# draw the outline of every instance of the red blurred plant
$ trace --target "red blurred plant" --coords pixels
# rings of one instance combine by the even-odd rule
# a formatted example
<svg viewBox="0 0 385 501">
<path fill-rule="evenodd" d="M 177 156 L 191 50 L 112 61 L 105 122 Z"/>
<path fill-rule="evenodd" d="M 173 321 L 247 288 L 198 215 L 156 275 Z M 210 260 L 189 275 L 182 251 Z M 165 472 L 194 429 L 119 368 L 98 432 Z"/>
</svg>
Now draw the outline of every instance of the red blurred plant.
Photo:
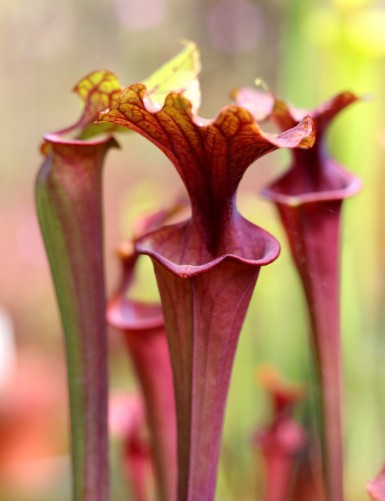
<svg viewBox="0 0 385 501">
<path fill-rule="evenodd" d="M 291 490 L 290 501 L 306 501 L 310 500 L 315 501 L 327 501 L 325 494 L 325 486 L 323 481 L 322 472 L 321 453 L 318 442 L 311 434 L 310 430 L 308 430 L 307 438 L 308 438 L 306 446 L 297 459 L 297 465 Z"/>
<path fill-rule="evenodd" d="M 122 458 L 123 470 L 132 488 L 135 501 L 147 501 L 151 499 L 149 486 L 152 479 L 152 467 L 153 459 L 147 437 L 146 432 L 146 426 L 145 406 L 140 396 L 123 393 L 114 393 L 110 399 L 109 422 L 109 430 L 111 434 L 120 438 L 123 445 Z"/>
<path fill-rule="evenodd" d="M 385 501 L 385 464 L 378 475 L 371 481 L 367 485 L 367 491 L 371 499 L 378 501 Z"/>
<path fill-rule="evenodd" d="M 65 430 L 61 418 L 65 413 L 67 404 L 64 390 L 65 368 L 61 360 L 51 354 L 48 356 L 19 346 L 15 362 L 8 374 L 6 380 L 1 381 L 0 392 L 0 498 L 10 500 L 28 495 L 37 498 L 42 492 L 50 488 L 60 477 L 65 469 L 65 456 L 67 449 L 63 437 Z"/>
<path fill-rule="evenodd" d="M 264 458 L 266 473 L 266 482 L 265 501 L 281 501 L 289 499 L 296 457 L 306 443 L 306 434 L 304 428 L 293 419 L 292 415 L 295 405 L 304 398 L 304 390 L 300 386 L 286 383 L 274 369 L 269 367 L 261 367 L 257 374 L 258 379 L 268 392 L 271 402 L 273 416 L 270 423 L 265 427 L 257 431 L 254 438 L 256 444 L 261 450 Z"/>
</svg>

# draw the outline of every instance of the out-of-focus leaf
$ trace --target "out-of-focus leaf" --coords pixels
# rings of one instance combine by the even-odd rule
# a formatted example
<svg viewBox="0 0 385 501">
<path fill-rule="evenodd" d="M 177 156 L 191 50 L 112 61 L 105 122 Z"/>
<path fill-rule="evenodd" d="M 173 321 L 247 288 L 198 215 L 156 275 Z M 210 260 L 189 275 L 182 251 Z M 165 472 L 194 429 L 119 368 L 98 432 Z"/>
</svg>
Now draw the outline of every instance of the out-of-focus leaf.
<svg viewBox="0 0 385 501">
<path fill-rule="evenodd" d="M 150 97 L 153 103 L 162 106 L 167 95 L 172 91 L 179 92 L 183 91 L 184 96 L 192 103 L 192 109 L 197 110 L 200 106 L 201 97 L 198 78 L 201 68 L 199 51 L 195 43 L 191 42 L 186 42 L 186 46 L 182 51 L 147 78 L 143 82 L 146 86 Z"/>
</svg>

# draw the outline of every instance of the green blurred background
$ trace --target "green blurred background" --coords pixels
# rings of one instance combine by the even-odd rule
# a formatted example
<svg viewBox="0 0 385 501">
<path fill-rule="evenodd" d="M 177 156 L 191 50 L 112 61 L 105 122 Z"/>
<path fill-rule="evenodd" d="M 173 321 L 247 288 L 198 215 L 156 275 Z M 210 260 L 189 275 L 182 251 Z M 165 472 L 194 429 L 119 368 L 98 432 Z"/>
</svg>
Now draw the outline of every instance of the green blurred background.
<svg viewBox="0 0 385 501">
<path fill-rule="evenodd" d="M 79 101 L 69 91 L 84 74 L 102 67 L 116 72 L 124 86 L 141 80 L 181 49 L 180 39 L 196 40 L 202 51 L 202 116 L 211 117 L 230 101 L 229 94 L 233 87 L 252 84 L 260 76 L 269 87 L 299 107 L 312 108 L 341 90 L 351 90 L 366 98 L 336 119 L 327 138 L 332 155 L 363 179 L 364 190 L 344 206 L 342 277 L 342 312 L 345 404 L 344 413 L 347 501 L 366 500 L 365 485 L 378 471 L 385 460 L 385 359 L 384 318 L 385 248 L 383 167 L 385 142 L 385 59 L 385 3 L 368 0 L 140 0 L 0 0 L 0 103 L 2 132 L 0 171 L 0 501 L 68 501 L 70 496 L 65 375 L 62 335 L 53 289 L 38 229 L 33 202 L 34 179 L 41 160 L 38 148 L 44 133 L 72 124 L 80 112 Z M 304 301 L 274 209 L 257 195 L 260 188 L 288 165 L 289 154 L 279 151 L 251 166 L 241 186 L 239 201 L 242 214 L 276 235 L 284 245 L 280 259 L 262 271 L 240 341 L 228 404 L 217 500 L 261 499 L 261 461 L 252 444 L 252 432 L 270 419 L 269 405 L 263 390 L 256 384 L 255 371 L 262 364 L 272 364 L 290 380 L 306 382 L 311 372 Z M 106 262 L 110 292 L 119 275 L 113 251 L 122 238 L 129 236 L 132 221 L 142 211 L 160 206 L 182 191 L 181 183 L 166 158 L 143 138 L 129 134 L 119 139 L 124 151 L 112 151 L 107 159 L 105 185 Z M 117 333 L 111 332 L 111 389 L 134 392 L 137 387 Z M 112 440 L 113 501 L 131 499 L 119 467 L 119 439 Z M 149 264 L 144 261 L 140 269 L 146 286 L 137 292 L 146 298 L 155 296 Z"/>
</svg>

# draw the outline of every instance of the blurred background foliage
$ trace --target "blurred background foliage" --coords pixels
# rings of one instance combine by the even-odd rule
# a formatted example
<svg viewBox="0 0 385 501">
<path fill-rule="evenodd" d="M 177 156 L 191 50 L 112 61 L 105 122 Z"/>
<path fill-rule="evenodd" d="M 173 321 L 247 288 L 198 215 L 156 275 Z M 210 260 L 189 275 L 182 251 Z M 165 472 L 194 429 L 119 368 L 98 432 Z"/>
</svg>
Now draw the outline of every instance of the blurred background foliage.
<svg viewBox="0 0 385 501">
<path fill-rule="evenodd" d="M 383 312 L 385 275 L 384 175 L 385 121 L 385 2 L 369 0 L 167 0 L 33 0 L 0 0 L 0 102 L 2 135 L 0 171 L 0 501 L 69 501 L 70 492 L 67 440 L 67 416 L 63 343 L 53 289 L 37 225 L 33 201 L 33 183 L 41 158 L 38 147 L 44 133 L 72 124 L 80 112 L 79 102 L 69 91 L 80 78 L 96 68 L 115 70 L 124 86 L 142 79 L 179 51 L 181 38 L 195 40 L 202 50 L 202 116 L 211 117 L 232 100 L 228 97 L 232 88 L 252 84 L 257 77 L 298 107 L 312 108 L 338 92 L 349 89 L 364 98 L 337 118 L 328 135 L 331 154 L 363 179 L 364 189 L 357 197 L 346 202 L 344 212 L 342 275 L 342 315 L 344 366 L 346 478 L 347 500 L 366 500 L 365 483 L 376 474 L 385 458 L 385 329 Z M 260 188 L 289 165 L 288 152 L 277 152 L 263 159 L 247 173 L 240 189 L 239 205 L 244 216 L 272 232 L 283 243 L 280 260 L 262 271 L 241 337 L 228 404 L 217 500 L 261 499 L 262 461 L 253 446 L 252 433 L 270 418 L 267 397 L 256 382 L 255 371 L 262 364 L 271 364 L 293 381 L 309 382 L 312 372 L 307 339 L 308 330 L 303 298 L 274 209 L 257 195 Z M 130 235 L 132 221 L 143 211 L 161 206 L 182 191 L 181 183 L 166 158 L 149 143 L 132 133 L 119 138 L 123 150 L 109 153 L 105 176 L 106 260 L 109 290 L 113 290 L 119 272 L 113 250 L 121 239 Z M 136 385 L 118 333 L 111 332 L 111 390 L 136 391 Z M 119 438 L 112 442 L 113 501 L 130 499 L 119 465 Z M 143 297 L 157 296 L 149 264 L 143 259 L 137 293 Z M 302 415 L 313 413 L 311 402 L 314 389 L 310 384 Z"/>
</svg>

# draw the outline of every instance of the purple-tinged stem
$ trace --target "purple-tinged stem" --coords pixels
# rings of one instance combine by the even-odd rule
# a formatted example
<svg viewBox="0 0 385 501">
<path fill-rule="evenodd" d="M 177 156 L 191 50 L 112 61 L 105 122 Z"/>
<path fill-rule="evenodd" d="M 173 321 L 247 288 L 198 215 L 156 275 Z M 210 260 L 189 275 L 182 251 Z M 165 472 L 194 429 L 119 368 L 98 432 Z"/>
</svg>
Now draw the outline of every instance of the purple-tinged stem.
<svg viewBox="0 0 385 501">
<path fill-rule="evenodd" d="M 293 150 L 293 161 L 288 171 L 264 190 L 264 194 L 276 204 L 290 244 L 291 252 L 303 284 L 309 312 L 311 327 L 311 336 L 320 388 L 321 412 L 321 437 L 325 488 L 328 501 L 341 501 L 343 497 L 343 453 L 341 415 L 340 309 L 339 293 L 340 245 L 340 214 L 343 199 L 355 194 L 361 186 L 359 180 L 347 172 L 325 153 L 323 137 L 330 122 L 341 110 L 358 100 L 356 96 L 348 91 L 338 95 L 311 112 L 295 109 L 270 94 L 262 97 L 262 108 L 266 111 L 266 102 L 270 102 L 271 117 L 282 131 L 294 126 L 308 113 L 315 121 L 317 137 L 314 147 L 306 151 Z M 262 94 L 249 89 L 237 92 L 237 102 L 256 108 Z"/>
<path fill-rule="evenodd" d="M 46 136 L 45 148 L 49 150 L 37 177 L 36 200 L 39 219 L 54 281 L 65 334 L 70 399 L 73 484 L 73 501 L 107 501 L 109 496 L 107 413 L 107 365 L 106 342 L 105 297 L 103 262 L 101 196 L 101 180 L 103 161 L 107 149 L 115 144 L 114 140 L 106 139 L 89 142 L 65 140 L 57 136 Z"/>
<path fill-rule="evenodd" d="M 187 278 L 179 277 L 168 270 L 155 260 L 154 264 L 169 334 L 168 338 L 173 366 L 177 409 L 178 433 L 178 454 L 180 473 L 178 488 L 178 501 L 211 501 L 214 497 L 223 423 L 223 416 L 234 358 L 241 326 L 260 269 L 228 258 L 207 272 Z M 223 273 L 228 278 L 227 285 L 223 284 Z"/>
<path fill-rule="evenodd" d="M 290 243 L 291 250 L 303 284 L 308 305 L 311 325 L 312 342 L 318 375 L 321 386 L 322 424 L 321 428 L 324 471 L 328 486 L 328 500 L 333 501 L 341 501 L 343 497 L 343 472 L 341 409 L 341 380 L 339 282 L 340 216 L 341 200 L 318 201 L 292 207 L 275 201 Z"/>
</svg>

